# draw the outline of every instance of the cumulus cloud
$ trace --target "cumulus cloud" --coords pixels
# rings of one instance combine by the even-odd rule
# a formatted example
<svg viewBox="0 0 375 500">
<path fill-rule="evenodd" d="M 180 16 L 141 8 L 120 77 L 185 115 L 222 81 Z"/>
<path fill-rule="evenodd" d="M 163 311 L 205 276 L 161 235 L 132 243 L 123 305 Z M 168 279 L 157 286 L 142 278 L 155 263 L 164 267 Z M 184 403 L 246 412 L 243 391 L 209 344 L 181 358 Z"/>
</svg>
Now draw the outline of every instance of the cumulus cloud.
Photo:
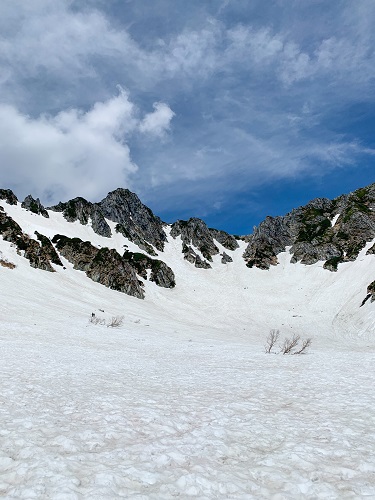
<svg viewBox="0 0 375 500">
<path fill-rule="evenodd" d="M 40 195 L 49 193 L 51 197 L 67 198 L 78 194 L 94 198 L 119 185 L 131 187 L 149 197 L 154 189 L 173 185 L 173 191 L 185 204 L 190 195 L 185 197 L 187 181 L 198 191 L 252 188 L 260 178 L 271 181 L 354 164 L 361 155 L 372 155 L 372 146 L 335 128 L 335 116 L 340 114 L 342 123 L 345 110 L 359 101 L 374 103 L 373 84 L 375 76 L 374 34 L 375 4 L 371 0 L 332 2 L 252 2 L 252 6 L 224 1 L 210 7 L 199 0 L 189 2 L 188 14 L 184 0 L 173 1 L 178 19 L 148 18 L 138 2 L 116 2 L 65 0 L 54 2 L 47 0 L 3 0 L 0 22 L 0 155 L 2 183 Z M 108 98 L 116 82 L 124 82 L 133 100 L 120 88 L 119 96 Z M 154 16 L 163 11 L 160 0 L 155 0 L 151 8 Z M 172 140 L 164 140 L 172 124 Z"/>
<path fill-rule="evenodd" d="M 28 191 L 52 202 L 80 195 L 95 200 L 117 186 L 131 185 L 131 176 L 135 174 L 138 168 L 132 159 L 128 141 L 130 135 L 136 131 L 146 134 L 165 133 L 173 113 L 165 103 L 158 103 L 158 109 L 141 120 L 139 116 L 140 112 L 129 99 L 128 94 L 120 87 L 119 95 L 111 98 L 104 102 L 98 102 L 87 112 L 77 109 L 64 110 L 53 116 L 44 114 L 34 118 L 24 115 L 11 105 L 0 105 L 0 160 L 3 186 L 12 185 L 24 195 Z"/>
<path fill-rule="evenodd" d="M 144 118 L 141 122 L 139 128 L 141 132 L 145 132 L 149 133 L 158 137 L 163 137 L 170 127 L 170 123 L 175 113 L 171 110 L 169 106 L 162 102 L 158 102 L 153 104 L 154 112 L 146 114 Z"/>
</svg>

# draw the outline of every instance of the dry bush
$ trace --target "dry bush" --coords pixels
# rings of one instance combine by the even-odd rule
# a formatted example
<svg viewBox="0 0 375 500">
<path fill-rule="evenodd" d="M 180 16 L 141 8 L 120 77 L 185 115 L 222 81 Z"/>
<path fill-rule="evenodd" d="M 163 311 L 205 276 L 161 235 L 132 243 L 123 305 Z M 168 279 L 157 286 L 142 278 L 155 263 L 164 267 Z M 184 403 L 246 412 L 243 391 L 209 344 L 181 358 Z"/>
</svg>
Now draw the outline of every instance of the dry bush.
<svg viewBox="0 0 375 500">
<path fill-rule="evenodd" d="M 287 354 L 292 355 L 297 354 L 301 354 L 305 353 L 307 349 L 311 346 L 312 342 L 311 338 L 301 340 L 301 336 L 295 334 L 290 338 L 285 338 L 279 346 L 280 348 L 277 354 Z M 270 332 L 266 340 L 265 349 L 265 353 L 272 353 L 272 350 L 276 345 L 280 337 L 280 333 L 279 330 L 274 329 L 269 331 Z"/>
<path fill-rule="evenodd" d="M 300 336 L 298 335 L 293 335 L 293 337 L 291 338 L 286 338 L 281 346 L 281 348 L 280 353 L 285 354 L 291 354 L 293 350 L 298 344 L 300 340 Z"/>
<path fill-rule="evenodd" d="M 310 338 L 306 338 L 308 339 L 303 340 L 299 350 L 292 353 L 295 354 L 300 354 L 304 353 L 304 351 L 310 347 L 312 343 L 312 339 Z"/>
<path fill-rule="evenodd" d="M 122 326 L 124 321 L 124 316 L 113 316 L 111 320 L 107 323 L 107 327 L 111 327 L 114 328 Z"/>
<path fill-rule="evenodd" d="M 98 317 L 94 315 L 92 315 L 89 320 L 89 323 L 96 325 L 105 325 L 105 319 L 103 318 Z"/>
<path fill-rule="evenodd" d="M 16 268 L 16 265 L 11 262 L 10 262 L 4 257 L 2 252 L 0 250 L 0 266 L 7 268 L 12 269 Z"/>
<path fill-rule="evenodd" d="M 279 330 L 273 329 L 271 329 L 269 334 L 266 340 L 265 349 L 265 353 L 271 353 L 272 350 L 274 346 L 275 346 L 279 339 L 280 334 Z"/>
<path fill-rule="evenodd" d="M 13 269 L 17 266 L 16 265 L 4 259 L 0 259 L 0 264 L 3 268 L 4 267 L 11 269 Z"/>
</svg>

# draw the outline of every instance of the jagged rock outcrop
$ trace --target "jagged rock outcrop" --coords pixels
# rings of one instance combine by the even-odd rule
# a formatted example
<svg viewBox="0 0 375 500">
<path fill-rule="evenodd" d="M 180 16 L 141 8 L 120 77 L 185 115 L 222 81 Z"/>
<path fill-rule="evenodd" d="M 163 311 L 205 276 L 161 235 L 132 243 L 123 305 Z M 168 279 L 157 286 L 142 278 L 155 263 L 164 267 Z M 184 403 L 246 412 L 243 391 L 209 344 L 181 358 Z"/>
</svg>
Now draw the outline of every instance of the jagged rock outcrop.
<svg viewBox="0 0 375 500">
<path fill-rule="evenodd" d="M 184 243 L 183 246 L 182 251 L 184 255 L 184 259 L 194 265 L 198 268 L 207 269 L 211 268 L 211 266 L 207 261 L 203 259 L 194 251 L 192 247 L 188 246 Z"/>
<path fill-rule="evenodd" d="M 221 263 L 226 264 L 232 262 L 233 262 L 232 256 L 231 258 L 228 254 L 225 253 L 227 252 L 224 252 L 220 255 L 222 256 Z"/>
<path fill-rule="evenodd" d="M 367 293 L 370 294 L 371 298 L 371 302 L 374 302 L 375 300 L 375 281 L 373 281 L 367 288 Z"/>
<path fill-rule="evenodd" d="M 150 255 L 157 256 L 157 254 L 154 249 L 152 245 L 148 243 L 145 239 L 137 235 L 136 231 L 133 226 L 131 230 L 125 228 L 125 226 L 121 224 L 117 224 L 115 228 L 116 232 L 120 233 L 134 243 L 141 249 L 145 251 Z"/>
<path fill-rule="evenodd" d="M 79 238 L 71 238 L 58 234 L 52 238 L 52 241 L 61 255 L 73 264 L 74 269 L 82 271 L 86 271 L 90 268 L 91 263 L 99 251 L 99 249 L 94 246 L 88 241 L 83 241 Z"/>
<path fill-rule="evenodd" d="M 86 273 L 88 277 L 94 281 L 102 284 L 109 288 L 119 291 L 138 298 L 144 298 L 144 292 L 142 288 L 143 283 L 139 281 L 132 266 L 124 260 L 115 249 L 102 248 L 96 255 Z"/>
<path fill-rule="evenodd" d="M 201 219 L 195 218 L 191 218 L 187 221 L 179 220 L 171 225 L 171 236 L 174 238 L 181 236 L 182 241 L 188 248 L 191 244 L 199 250 L 204 258 L 212 262 L 212 256 L 218 254 L 219 250 L 215 244 L 212 234 L 206 225 Z M 184 250 L 183 246 L 183 253 L 187 253 Z"/>
<path fill-rule="evenodd" d="M 51 210 L 63 213 L 64 218 L 69 222 L 74 222 L 78 220 L 81 224 L 86 225 L 91 220 L 92 229 L 98 234 L 105 237 L 111 237 L 111 230 L 98 204 L 92 203 L 81 197 L 78 197 L 64 203 L 61 202 L 56 205 L 48 208 Z"/>
<path fill-rule="evenodd" d="M 249 243 L 245 251 L 243 256 L 248 267 L 256 266 L 262 269 L 267 269 L 272 265 L 277 265 L 277 254 L 285 250 L 286 246 L 292 245 L 293 239 L 293 230 L 287 218 L 279 217 L 272 218 L 268 216 L 259 226 L 254 228 L 254 232 L 249 238 Z"/>
<path fill-rule="evenodd" d="M 361 308 L 370 298 L 371 302 L 374 302 L 375 300 L 375 281 L 373 281 L 367 288 L 367 294 L 366 296 L 363 300 L 360 306 Z"/>
<path fill-rule="evenodd" d="M 98 205 L 106 218 L 117 223 L 116 230 L 120 232 L 130 240 L 136 244 L 142 249 L 149 253 L 153 251 L 149 244 L 154 246 L 158 251 L 163 251 L 165 242 L 168 241 L 163 227 L 163 223 L 159 217 L 155 216 L 149 208 L 142 204 L 138 196 L 126 189 L 119 188 L 109 193 Z"/>
<path fill-rule="evenodd" d="M 234 250 L 239 247 L 238 243 L 235 237 L 223 231 L 210 228 L 200 219 L 196 218 L 191 218 L 187 221 L 179 220 L 171 225 L 171 236 L 174 238 L 180 236 L 183 243 L 182 251 L 185 259 L 196 267 L 205 269 L 212 268 L 208 261 L 212 262 L 212 256 L 218 254 L 219 250 L 215 243 L 214 239 L 226 248 L 230 250 Z M 224 252 L 222 255 L 221 263 L 225 264 L 232 261 L 231 257 Z M 195 251 L 192 246 L 198 249 L 204 258 L 203 260 Z"/>
<path fill-rule="evenodd" d="M 211 266 L 207 261 L 202 259 L 199 255 L 196 255 L 195 262 L 194 264 L 196 268 L 208 269 L 212 267 Z"/>
<path fill-rule="evenodd" d="M 65 203 L 61 202 L 55 206 L 49 207 L 50 210 L 62 212 L 65 218 L 69 223 L 78 220 L 81 224 L 86 225 L 91 220 L 93 230 L 98 234 L 105 237 L 111 237 L 111 230 L 106 220 L 106 218 L 116 223 L 116 231 L 122 234 L 131 241 L 138 245 L 141 249 L 152 255 L 157 255 L 152 245 L 162 252 L 164 248 L 164 244 L 167 240 L 163 227 L 163 223 L 159 217 L 155 216 L 149 208 L 142 204 L 137 195 L 126 189 L 119 188 L 111 192 L 99 203 L 93 203 L 89 202 L 83 198 L 78 197 Z"/>
<path fill-rule="evenodd" d="M 227 249 L 233 251 L 239 248 L 239 244 L 234 236 L 229 234 L 224 231 L 215 229 L 214 228 L 210 228 L 209 230 L 213 238 L 223 246 Z"/>
<path fill-rule="evenodd" d="M 49 218 L 49 215 L 47 211 L 41 203 L 39 199 L 39 198 L 34 199 L 31 195 L 27 195 L 21 205 L 21 207 L 38 215 L 41 215 L 45 217 L 45 218 Z"/>
<path fill-rule="evenodd" d="M 8 204 L 13 205 L 17 205 L 18 200 L 16 196 L 11 189 L 0 189 L 0 199 L 5 200 Z"/>
<path fill-rule="evenodd" d="M 122 257 L 115 249 L 103 248 L 99 249 L 94 246 L 88 241 L 84 242 L 79 238 L 71 238 L 58 234 L 52 240 L 60 254 L 73 264 L 73 267 L 78 270 L 84 271 L 89 278 L 110 288 L 138 298 L 144 298 L 143 283 L 138 280 L 137 274 L 145 279 L 148 279 L 147 270 L 151 270 L 149 279 L 154 282 L 159 286 L 172 289 L 175 285 L 175 277 L 173 271 L 163 262 L 159 260 L 153 259 L 141 253 L 134 253 L 126 251 Z"/>
<path fill-rule="evenodd" d="M 44 251 L 45 256 L 54 264 L 61 266 L 63 266 L 59 256 L 56 251 L 49 238 L 42 234 L 37 231 L 36 230 L 34 234 L 37 236 L 38 241 L 40 241 L 41 246 Z"/>
<path fill-rule="evenodd" d="M 30 266 L 36 268 L 51 272 L 55 272 L 50 262 L 58 263 L 56 260 L 57 255 L 54 255 L 46 241 L 41 244 L 24 233 L 19 225 L 0 207 L 0 233 L 5 241 L 13 243 L 17 248 L 19 252 L 24 251 L 24 257 L 28 259 L 30 263 Z M 42 235 L 38 235 L 38 239 L 47 238 Z"/>
<path fill-rule="evenodd" d="M 175 288 L 175 276 L 171 268 L 163 261 L 151 258 L 141 253 L 134 253 L 126 251 L 123 256 L 126 261 L 130 263 L 132 267 L 136 269 L 137 274 L 146 280 L 148 279 L 147 271 L 151 270 L 150 276 L 149 280 L 155 282 L 159 286 L 166 288 Z"/>
<path fill-rule="evenodd" d="M 253 234 L 248 237 L 249 243 L 244 255 L 248 267 L 254 266 L 264 269 L 277 264 L 277 254 L 285 250 L 288 245 L 292 255 L 291 262 L 295 263 L 299 261 L 304 264 L 313 264 L 319 261 L 325 261 L 324 268 L 335 272 L 339 263 L 356 259 L 360 250 L 370 241 L 375 238 L 375 183 L 367 187 L 359 189 L 349 195 L 344 195 L 332 200 L 317 198 L 305 206 L 294 210 L 283 217 L 268 217 L 255 229 Z M 336 215 L 340 215 L 333 227 L 332 221 Z"/>
<path fill-rule="evenodd" d="M 130 264 L 123 259 L 117 251 L 106 248 L 99 249 L 94 246 L 88 241 L 85 242 L 78 238 L 70 238 L 59 234 L 54 236 L 52 240 L 60 254 L 73 264 L 74 268 L 85 272 L 92 280 L 110 288 L 138 298 L 144 298 L 144 292 L 133 268 Z"/>
</svg>

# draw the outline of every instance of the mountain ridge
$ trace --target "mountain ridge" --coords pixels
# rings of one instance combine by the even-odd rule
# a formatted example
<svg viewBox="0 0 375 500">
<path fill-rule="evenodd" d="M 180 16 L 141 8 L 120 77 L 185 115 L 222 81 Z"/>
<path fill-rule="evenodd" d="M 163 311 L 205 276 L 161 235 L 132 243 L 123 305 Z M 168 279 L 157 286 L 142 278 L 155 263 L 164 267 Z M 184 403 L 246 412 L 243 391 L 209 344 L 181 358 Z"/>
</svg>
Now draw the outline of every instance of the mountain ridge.
<svg viewBox="0 0 375 500">
<path fill-rule="evenodd" d="M 145 298 L 144 281 L 151 280 L 160 287 L 173 288 L 179 285 L 173 270 L 165 261 L 164 254 L 169 237 L 181 240 L 181 251 L 183 259 L 198 269 L 212 269 L 213 259 L 219 258 L 222 265 L 231 264 L 235 252 L 242 252 L 243 267 L 267 270 L 279 264 L 278 254 L 289 252 L 291 264 L 313 265 L 322 261 L 325 270 L 335 272 L 342 263 L 355 261 L 362 250 L 375 239 L 375 183 L 333 200 L 317 198 L 283 216 L 268 217 L 255 228 L 252 234 L 239 238 L 223 231 L 208 227 L 204 221 L 193 217 L 186 221 L 179 220 L 171 224 L 165 223 L 140 201 L 137 195 L 126 189 L 119 188 L 111 192 L 100 202 L 92 203 L 80 197 L 46 208 L 29 194 L 21 204 L 10 189 L 0 189 L 0 199 L 3 203 L 0 212 L 0 233 L 3 239 L 13 244 L 29 260 L 32 267 L 54 272 L 53 264 L 59 265 L 60 255 L 68 260 L 74 268 L 85 272 L 91 279 L 108 287 L 139 298 Z M 60 213 L 68 224 L 78 223 L 91 228 L 95 233 L 109 241 L 120 234 L 125 242 L 122 250 L 96 246 L 77 237 L 71 238 L 57 230 L 50 238 L 39 231 L 29 234 L 7 213 L 6 208 L 19 206 L 23 209 L 49 220 L 51 212 Z M 369 283 L 366 297 L 374 301 L 373 283 Z M 375 246 L 374 242 L 367 250 L 366 255 L 375 255 Z M 129 251 L 127 241 L 135 245 L 140 250 Z M 246 248 L 240 249 L 240 241 L 246 242 Z"/>
</svg>

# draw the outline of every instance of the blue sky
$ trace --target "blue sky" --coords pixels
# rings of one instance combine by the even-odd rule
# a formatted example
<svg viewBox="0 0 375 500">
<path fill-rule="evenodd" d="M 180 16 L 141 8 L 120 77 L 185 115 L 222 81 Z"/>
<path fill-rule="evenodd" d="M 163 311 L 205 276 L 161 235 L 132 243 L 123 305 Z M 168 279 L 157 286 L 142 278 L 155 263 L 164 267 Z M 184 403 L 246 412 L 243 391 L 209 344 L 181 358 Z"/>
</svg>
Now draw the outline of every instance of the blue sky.
<svg viewBox="0 0 375 500">
<path fill-rule="evenodd" d="M 201 217 L 211 226 L 242 234 L 248 233 L 267 215 L 280 215 L 318 196 L 334 197 L 374 181 L 375 147 L 375 2 L 371 0 L 346 1 L 306 0 L 233 1 L 229 0 L 85 0 L 32 0 L 2 0 L 0 11 L 0 185 L 13 189 L 20 198 L 31 192 L 47 205 L 79 195 L 96 202 L 116 187 L 129 187 L 166 222 L 193 216 Z"/>
</svg>

